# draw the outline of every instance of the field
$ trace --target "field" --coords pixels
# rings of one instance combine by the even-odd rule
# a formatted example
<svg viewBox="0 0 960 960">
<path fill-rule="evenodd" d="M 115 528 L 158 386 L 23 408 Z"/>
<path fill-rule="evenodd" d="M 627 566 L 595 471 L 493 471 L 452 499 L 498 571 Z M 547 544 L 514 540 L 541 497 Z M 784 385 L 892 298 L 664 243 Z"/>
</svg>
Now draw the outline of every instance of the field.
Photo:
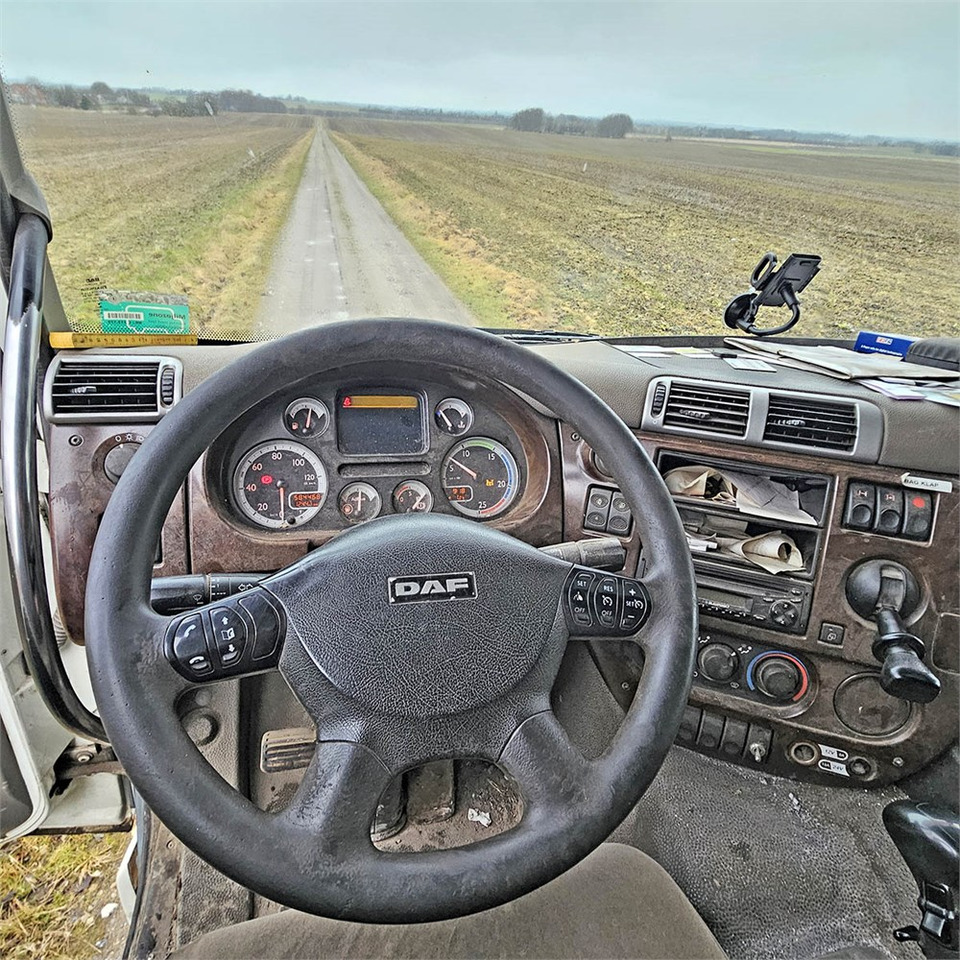
<svg viewBox="0 0 960 960">
<path fill-rule="evenodd" d="M 131 835 L 120 833 L 107 835 L 84 835 L 61 837 L 33 837 L 5 846 L 0 852 L 0 956 L 15 960 L 79 960 L 100 956 L 120 956 L 127 924 L 117 904 L 116 869 Z"/>
<path fill-rule="evenodd" d="M 805 314 L 797 333 L 844 337 L 862 328 L 929 335 L 958 333 L 960 325 L 958 161 L 894 151 L 795 146 L 764 143 L 633 138 L 617 141 L 522 133 L 476 126 L 339 119 L 328 121 L 337 145 L 422 253 L 485 325 L 549 326 L 617 335 L 724 332 L 721 313 L 731 297 L 747 290 L 750 273 L 764 251 L 817 253 L 824 259 L 822 272 L 801 297 Z"/>
<path fill-rule="evenodd" d="M 45 193 L 55 227 L 49 254 L 69 318 L 78 329 L 99 329 L 96 286 L 188 295 L 192 322 L 199 321 L 203 335 L 242 338 L 256 314 L 275 239 L 286 218 L 314 130 L 313 118 L 256 114 L 195 118 L 153 117 L 59 109 L 19 107 L 15 116 L 26 165 Z"/>
</svg>

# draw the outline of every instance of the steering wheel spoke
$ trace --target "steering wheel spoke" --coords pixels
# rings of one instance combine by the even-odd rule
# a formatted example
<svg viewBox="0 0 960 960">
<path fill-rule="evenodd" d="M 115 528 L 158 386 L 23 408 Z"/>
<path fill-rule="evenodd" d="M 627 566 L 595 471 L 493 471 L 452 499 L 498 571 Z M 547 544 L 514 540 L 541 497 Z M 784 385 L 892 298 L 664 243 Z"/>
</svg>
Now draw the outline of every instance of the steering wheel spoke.
<svg viewBox="0 0 960 960">
<path fill-rule="evenodd" d="M 536 819 L 564 811 L 566 816 L 570 810 L 580 806 L 589 795 L 594 777 L 593 765 L 572 742 L 552 711 L 548 710 L 529 717 L 518 726 L 501 754 L 499 761 L 508 774 L 517 782 L 524 800 L 524 818 Z"/>
<path fill-rule="evenodd" d="M 287 627 L 282 606 L 260 587 L 245 592 L 179 615 L 164 619 L 164 652 L 169 662 L 180 675 L 191 682 L 199 683 L 223 680 L 277 668 Z"/>
<path fill-rule="evenodd" d="M 642 581 L 575 564 L 571 570 L 564 585 L 563 606 L 571 639 L 620 639 L 637 634 L 650 616 L 652 605 L 649 593 Z"/>
<path fill-rule="evenodd" d="M 321 742 L 317 744 L 314 755 L 291 802 L 275 816 L 296 828 L 304 828 L 312 843 L 336 849 L 341 857 L 346 849 L 354 858 L 371 851 L 370 831 L 379 801 L 391 779 L 391 772 L 371 750 L 352 742 Z"/>
</svg>

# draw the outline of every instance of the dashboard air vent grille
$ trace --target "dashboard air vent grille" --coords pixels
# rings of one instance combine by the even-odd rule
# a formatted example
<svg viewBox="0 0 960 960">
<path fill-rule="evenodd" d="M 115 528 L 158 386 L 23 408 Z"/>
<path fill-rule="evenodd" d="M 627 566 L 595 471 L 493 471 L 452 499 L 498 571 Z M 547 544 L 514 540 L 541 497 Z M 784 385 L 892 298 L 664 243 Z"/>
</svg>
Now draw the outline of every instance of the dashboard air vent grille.
<svg viewBox="0 0 960 960">
<path fill-rule="evenodd" d="M 721 389 L 711 386 L 672 382 L 663 418 L 663 425 L 738 437 L 746 436 L 750 402 L 749 392 Z"/>
<path fill-rule="evenodd" d="M 835 403 L 775 393 L 771 393 L 764 432 L 764 440 L 806 447 L 815 447 L 832 450 L 852 451 L 856 446 L 858 421 L 856 406 L 845 403 Z"/>
<path fill-rule="evenodd" d="M 128 362 L 120 360 L 108 362 L 62 359 L 54 374 L 50 392 L 51 411 L 55 417 L 84 418 L 99 419 L 106 416 L 120 414 L 135 415 L 139 419 L 154 419 L 159 413 L 158 381 L 161 365 L 159 361 Z"/>
</svg>

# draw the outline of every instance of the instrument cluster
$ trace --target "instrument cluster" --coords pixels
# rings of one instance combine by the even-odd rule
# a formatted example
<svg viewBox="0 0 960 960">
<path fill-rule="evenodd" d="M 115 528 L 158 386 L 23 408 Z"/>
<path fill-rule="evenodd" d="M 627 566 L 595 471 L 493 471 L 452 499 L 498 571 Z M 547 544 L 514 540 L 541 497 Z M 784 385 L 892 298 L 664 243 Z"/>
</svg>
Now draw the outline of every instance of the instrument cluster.
<svg viewBox="0 0 960 960">
<path fill-rule="evenodd" d="M 485 522 L 506 514 L 522 494 L 528 471 L 519 436 L 509 421 L 469 384 L 459 396 L 446 384 L 402 385 L 370 381 L 345 384 L 332 389 L 320 384 L 304 385 L 293 395 L 284 395 L 242 416 L 218 451 L 220 499 L 230 515 L 248 525 L 266 530 L 337 529 L 390 513 L 449 512 Z"/>
</svg>

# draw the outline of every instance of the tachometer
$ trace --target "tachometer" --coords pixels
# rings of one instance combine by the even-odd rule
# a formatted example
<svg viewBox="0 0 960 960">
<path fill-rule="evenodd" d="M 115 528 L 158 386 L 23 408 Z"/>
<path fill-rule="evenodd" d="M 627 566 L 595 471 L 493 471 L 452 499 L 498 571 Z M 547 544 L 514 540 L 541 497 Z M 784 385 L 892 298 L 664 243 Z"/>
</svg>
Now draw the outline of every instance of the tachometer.
<svg viewBox="0 0 960 960">
<path fill-rule="evenodd" d="M 508 449 L 498 441 L 482 437 L 473 437 L 461 441 L 452 448 L 443 461 L 442 480 L 447 499 L 456 510 L 470 517 L 488 519 L 503 513 L 514 501 L 520 491 L 520 476 L 516 461 Z"/>
<path fill-rule="evenodd" d="M 267 441 L 250 450 L 241 460 L 234 473 L 234 498 L 244 515 L 260 526 L 278 529 L 302 524 L 313 518 L 321 508 L 327 492 L 327 478 L 323 465 L 314 453 L 300 444 L 284 441 Z"/>
</svg>

